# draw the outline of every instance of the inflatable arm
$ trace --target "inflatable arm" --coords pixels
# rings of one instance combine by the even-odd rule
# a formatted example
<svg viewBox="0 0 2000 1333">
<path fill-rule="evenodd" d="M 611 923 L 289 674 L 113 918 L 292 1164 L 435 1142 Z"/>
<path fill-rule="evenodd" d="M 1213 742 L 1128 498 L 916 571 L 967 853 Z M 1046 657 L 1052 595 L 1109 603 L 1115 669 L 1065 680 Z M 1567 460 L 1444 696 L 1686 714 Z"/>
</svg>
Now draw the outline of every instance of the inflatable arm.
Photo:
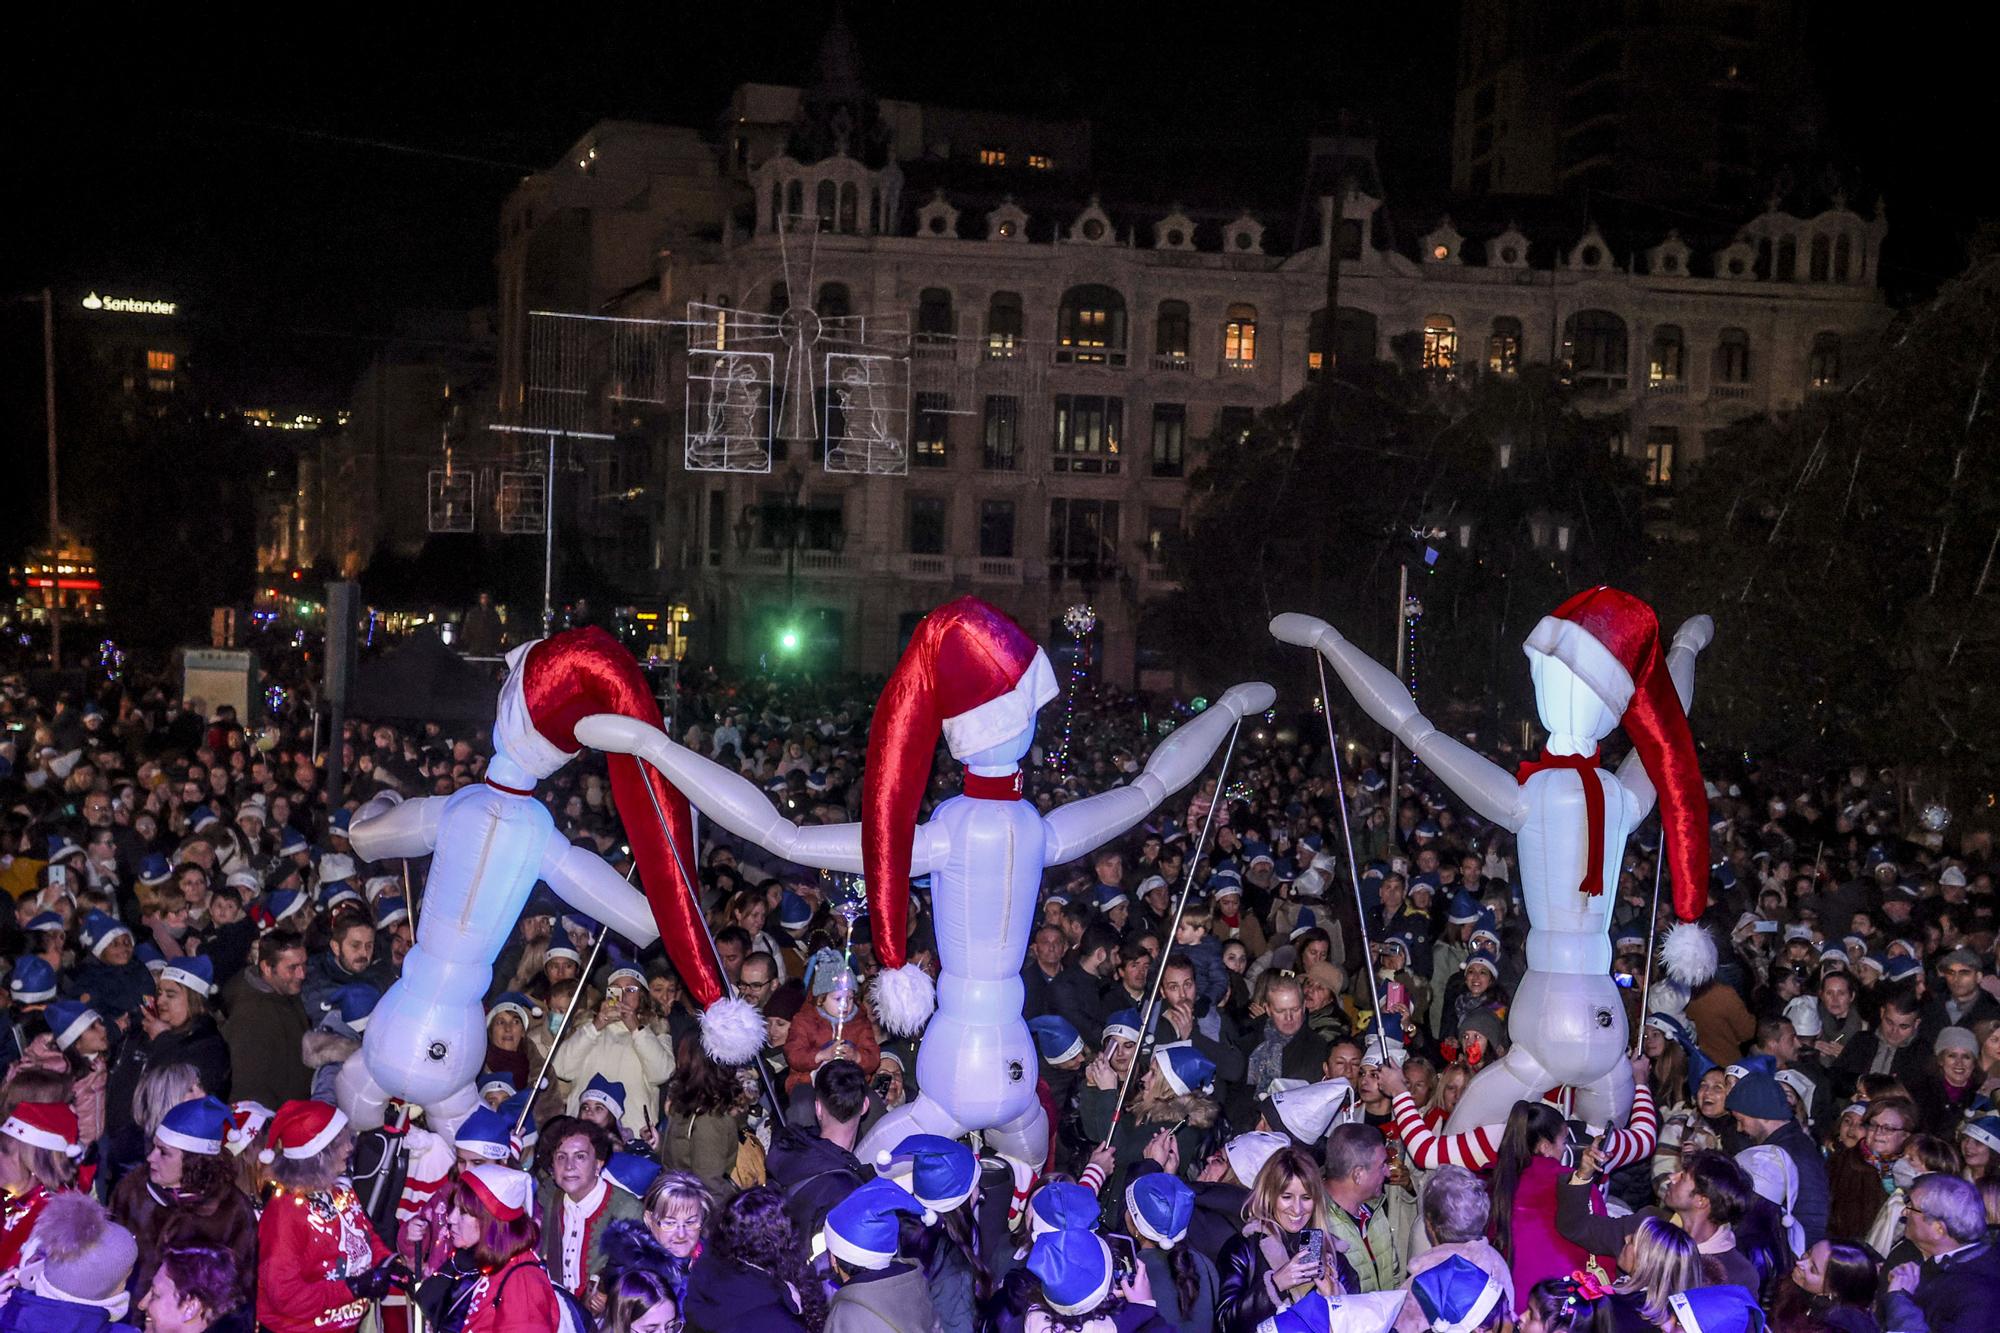
<svg viewBox="0 0 2000 1333">
<path fill-rule="evenodd" d="M 1522 788 L 1514 775 L 1460 742 L 1439 732 L 1418 710 L 1406 687 L 1393 673 L 1368 657 L 1321 619 L 1297 613 L 1285 613 L 1271 621 L 1271 633 L 1280 641 L 1314 648 L 1322 654 L 1369 716 L 1386 728 L 1479 814 L 1515 832 L 1525 823 L 1527 808 Z"/>
<path fill-rule="evenodd" d="M 1128 785 L 1061 806 L 1045 817 L 1045 864 L 1058 866 L 1085 854 L 1140 822 L 1167 798 L 1198 776 L 1231 728 L 1244 717 L 1267 710 L 1275 700 L 1275 690 L 1260 681 L 1234 685 L 1216 704 L 1169 734 L 1153 751 L 1143 771 Z"/>
<path fill-rule="evenodd" d="M 1714 633 L 1712 617 L 1698 614 L 1684 622 L 1677 630 L 1666 658 L 1666 665 L 1684 714 L 1691 711 L 1694 694 L 1696 657 L 1712 641 Z M 1653 809 L 1656 799 L 1656 790 L 1644 767 L 1640 752 L 1634 748 L 1616 769 L 1616 778 L 1637 803 L 1635 822 L 1644 818 Z"/>
<path fill-rule="evenodd" d="M 627 717 L 601 713 L 578 722 L 575 733 L 580 742 L 600 751 L 636 756 L 655 767 L 705 815 L 727 830 L 787 860 L 822 869 L 858 874 L 862 872 L 861 826 L 855 823 L 797 826 L 784 817 L 759 788 L 740 775 L 671 741 L 661 730 Z M 920 827 L 912 844 L 912 873 L 927 873 L 934 861 L 931 837 Z"/>
<path fill-rule="evenodd" d="M 427 856 L 435 849 L 439 821 L 446 797 L 425 797 L 399 803 L 371 814 L 366 806 L 351 827 L 350 841 L 355 852 L 364 862 Z"/>
<path fill-rule="evenodd" d="M 660 937 L 655 918 L 646 898 L 598 856 L 558 838 L 550 841 L 540 868 L 540 877 L 568 904 L 597 919 L 642 949 Z"/>
</svg>

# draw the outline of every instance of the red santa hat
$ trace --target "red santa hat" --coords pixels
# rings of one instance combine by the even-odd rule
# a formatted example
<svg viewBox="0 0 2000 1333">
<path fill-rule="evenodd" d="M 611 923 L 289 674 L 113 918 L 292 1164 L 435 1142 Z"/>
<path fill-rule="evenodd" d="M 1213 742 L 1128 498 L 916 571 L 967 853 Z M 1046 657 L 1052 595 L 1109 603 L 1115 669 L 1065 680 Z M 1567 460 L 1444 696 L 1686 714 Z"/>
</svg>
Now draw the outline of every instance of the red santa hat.
<svg viewBox="0 0 2000 1333">
<path fill-rule="evenodd" d="M 715 962 L 682 857 L 694 855 L 692 814 L 685 796 L 654 769 L 625 754 L 608 755 L 612 795 L 665 949 L 691 997 L 701 1006 L 704 1048 L 721 1063 L 740 1064 L 756 1056 L 765 1042 L 765 1026 L 754 1008 L 730 996 Z M 663 729 L 663 718 L 650 686 L 631 653 L 600 627 L 568 630 L 518 647 L 507 655 L 510 672 L 502 688 L 494 729 L 495 748 L 539 780 L 556 772 L 582 748 L 573 731 L 578 721 L 608 712 Z"/>
<path fill-rule="evenodd" d="M 1021 627 L 996 608 L 973 597 L 962 597 L 932 611 L 919 625 L 878 700 L 870 731 L 863 795 L 863 859 L 876 953 L 884 968 L 876 984 L 876 1007 L 888 1028 L 908 1033 L 919 1029 L 931 1008 L 930 982 L 920 971 L 905 964 L 911 844 L 937 741 L 942 736 L 954 757 L 962 760 L 1032 730 L 1036 713 L 1059 693 L 1049 659 Z"/>
<path fill-rule="evenodd" d="M 532 1177 L 526 1172 L 493 1163 L 481 1163 L 461 1172 L 461 1178 L 494 1216 L 505 1222 L 523 1217 L 530 1207 L 532 1191 Z"/>
<path fill-rule="evenodd" d="M 0 1132 L 25 1144 L 73 1158 L 82 1156 L 79 1121 L 74 1109 L 69 1104 L 28 1102 L 18 1105 L 0 1126 Z"/>
<path fill-rule="evenodd" d="M 1605 585 L 1576 594 L 1539 622 L 1524 643 L 1525 651 L 1542 653 L 1563 663 L 1619 718 L 1657 792 L 1663 832 L 1662 850 L 1672 875 L 1675 910 L 1683 920 L 1694 921 L 1707 907 L 1710 870 L 1706 795 L 1688 723 L 1666 666 L 1656 611 L 1638 598 Z"/>
<path fill-rule="evenodd" d="M 299 1160 L 314 1157 L 331 1145 L 348 1123 L 348 1116 L 330 1104 L 314 1100 L 292 1100 L 284 1103 L 272 1118 L 267 1141 L 269 1145 L 258 1154 L 264 1164 L 273 1163 L 281 1152 L 286 1159 Z"/>
</svg>

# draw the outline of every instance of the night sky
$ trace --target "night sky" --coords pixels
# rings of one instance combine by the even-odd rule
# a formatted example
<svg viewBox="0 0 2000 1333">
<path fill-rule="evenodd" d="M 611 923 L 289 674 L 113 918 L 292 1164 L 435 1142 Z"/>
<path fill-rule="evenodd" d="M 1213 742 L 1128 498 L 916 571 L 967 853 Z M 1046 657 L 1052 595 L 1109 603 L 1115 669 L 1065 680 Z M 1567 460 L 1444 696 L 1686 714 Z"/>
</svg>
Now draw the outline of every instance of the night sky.
<svg viewBox="0 0 2000 1333">
<path fill-rule="evenodd" d="M 801 82 L 832 12 L 829 4 L 740 0 L 726 4 L 469 10 L 447 17 L 339 8 L 313 27 L 276 27 L 258 10 L 233 19 L 176 7 L 170 23 L 105 15 L 51 36 L 35 69 L 5 89 L 11 180 L 20 184 L 14 242 L 0 251 L 6 292 L 78 284 L 173 294 L 200 311 L 207 380 L 242 400 L 333 402 L 401 308 L 471 308 L 493 300 L 492 260 L 498 204 L 523 173 L 546 165 L 597 118 L 621 117 L 708 126 L 739 81 Z M 847 5 L 873 87 L 884 96 L 1092 118 L 1098 167 L 1121 175 L 1154 172 L 1266 198 L 1293 196 L 1307 132 L 1343 106 L 1374 118 L 1390 198 L 1438 197 L 1447 181 L 1454 22 L 1450 5 L 1281 4 L 1239 0 L 1224 6 L 1020 4 L 989 8 L 899 1 Z M 1816 8 L 1831 135 L 1891 199 L 1891 225 L 1939 275 L 1956 268 L 1959 240 L 1993 202 L 1980 79 L 1953 77 L 1929 43 L 1972 51 L 1932 33 L 1881 32 L 1877 9 L 1864 42 L 1831 4 Z M 21 421 L 19 357 L 34 354 L 32 316 L 20 305 L 0 333 L 9 424 Z"/>
</svg>

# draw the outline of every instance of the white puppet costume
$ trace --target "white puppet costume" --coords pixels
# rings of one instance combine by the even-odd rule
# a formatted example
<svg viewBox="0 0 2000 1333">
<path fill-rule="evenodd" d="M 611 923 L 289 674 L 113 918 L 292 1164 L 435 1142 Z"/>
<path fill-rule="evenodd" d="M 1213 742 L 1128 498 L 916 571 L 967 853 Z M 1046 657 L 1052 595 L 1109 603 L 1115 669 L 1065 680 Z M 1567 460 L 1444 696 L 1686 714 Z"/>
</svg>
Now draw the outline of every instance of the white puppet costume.
<svg viewBox="0 0 2000 1333">
<path fill-rule="evenodd" d="M 1048 1127 L 1036 1093 L 1037 1055 L 1022 1015 L 1021 969 L 1035 922 L 1043 868 L 1076 860 L 1131 827 L 1196 776 L 1239 719 L 1270 707 L 1275 693 L 1261 682 L 1239 685 L 1161 742 L 1132 784 L 1060 806 L 1045 817 L 1023 799 L 1019 762 L 1033 742 L 1036 712 L 1058 694 L 1048 659 L 1024 631 L 996 607 L 966 596 L 935 609 L 920 623 L 880 698 L 871 724 L 861 824 L 794 826 L 749 781 L 673 743 L 657 729 L 617 717 L 584 719 L 576 735 L 594 748 L 640 755 L 657 766 L 715 822 L 793 862 L 866 876 L 875 950 L 884 968 L 872 998 L 885 1026 L 908 1034 L 923 1029 L 917 1068 L 919 1099 L 884 1115 L 857 1151 L 865 1161 L 916 1132 L 953 1137 L 984 1130 L 988 1147 L 1037 1167 L 1046 1157 Z M 905 959 L 911 874 L 930 875 L 940 974 L 933 999 L 930 978 Z M 942 801 L 923 825 L 916 821 L 939 737 L 966 767 L 965 794 Z"/>
<path fill-rule="evenodd" d="M 492 965 L 538 879 L 559 896 L 642 948 L 662 935 L 692 997 L 704 1006 L 703 1041 L 734 1056 L 748 1040 L 750 1054 L 762 1045 L 764 1026 L 750 1006 L 724 997 L 723 986 L 703 947 L 698 911 L 680 857 L 692 855 L 692 821 L 685 799 L 658 775 L 623 754 L 611 759 L 612 790 L 646 893 L 637 892 L 599 857 L 564 840 L 533 787 L 567 763 L 579 749 L 573 727 L 583 716 L 614 711 L 656 727 L 662 715 L 631 654 L 602 629 L 586 627 L 532 642 L 510 651 L 494 729 L 494 752 L 483 781 L 449 795 L 402 801 L 380 796 L 358 811 L 350 836 L 357 854 L 369 860 L 433 855 L 417 937 L 397 981 L 374 1010 L 359 1056 L 344 1064 L 336 1088 L 341 1107 L 359 1128 L 377 1126 L 391 1097 L 423 1106 L 429 1126 L 447 1134 L 479 1104 L 473 1084 L 487 1051 L 482 997 L 492 981 Z"/>
<path fill-rule="evenodd" d="M 1597 1126 L 1625 1122 L 1634 1097 L 1624 1005 L 1610 973 L 1609 921 L 1626 840 L 1658 798 L 1676 913 L 1690 923 L 1706 908 L 1709 880 L 1706 799 L 1685 712 L 1692 699 L 1694 660 L 1714 634 L 1706 615 L 1686 621 L 1663 653 L 1654 609 L 1627 593 L 1601 586 L 1577 594 L 1539 622 L 1526 641 L 1540 720 L 1549 734 L 1541 757 L 1510 773 L 1434 727 L 1419 711 L 1402 682 L 1316 617 L 1285 613 L 1271 622 L 1275 638 L 1319 649 L 1363 707 L 1476 812 L 1515 833 L 1527 916 L 1527 968 L 1509 1012 L 1510 1052 L 1474 1078 L 1447 1125 L 1450 1133 L 1505 1121 L 1512 1105 L 1566 1084 L 1577 1091 L 1576 1116 Z M 1598 742 L 1622 724 L 1634 748 L 1614 774 L 1598 766 Z"/>
</svg>

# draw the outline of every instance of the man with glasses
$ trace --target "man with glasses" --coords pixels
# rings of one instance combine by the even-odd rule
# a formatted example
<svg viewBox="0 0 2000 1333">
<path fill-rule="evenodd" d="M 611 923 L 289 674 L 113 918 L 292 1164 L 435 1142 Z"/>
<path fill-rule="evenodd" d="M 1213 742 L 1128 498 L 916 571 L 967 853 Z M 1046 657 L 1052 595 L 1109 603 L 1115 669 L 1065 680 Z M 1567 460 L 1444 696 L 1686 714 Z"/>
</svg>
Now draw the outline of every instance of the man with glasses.
<svg viewBox="0 0 2000 1333">
<path fill-rule="evenodd" d="M 761 951 L 749 954 L 743 961 L 738 976 L 737 988 L 739 996 L 761 1013 L 776 987 L 775 964 L 770 955 Z"/>
<path fill-rule="evenodd" d="M 1809 1247 L 1827 1236 L 1830 1201 L 1828 1172 L 1818 1147 L 1798 1123 L 1780 1085 L 1771 1074 L 1758 1071 L 1741 1078 L 1729 1092 L 1725 1105 L 1740 1131 L 1753 1142 L 1781 1148 L 1798 1168 L 1799 1188 L 1792 1214 L 1805 1232 L 1805 1245 Z"/>
<path fill-rule="evenodd" d="M 1911 1185 L 1903 1218 L 1904 1236 L 1922 1257 L 1921 1263 L 1902 1263 L 1889 1272 L 1882 1304 L 1883 1327 L 1890 1330 L 1928 1329 L 1930 1333 L 1968 1333 L 1993 1327 L 1995 1307 L 2000 1307 L 2000 1255 L 1986 1238 L 1986 1218 L 1979 1188 L 1960 1178 L 1944 1174 L 1927 1174 Z"/>
<path fill-rule="evenodd" d="M 1906 1097 L 1893 1094 L 1868 1103 L 1863 1114 L 1862 1138 L 1855 1146 L 1836 1152 L 1829 1166 L 1830 1211 L 1829 1226 L 1834 1235 L 1866 1236 L 1893 1186 L 1891 1174 L 1894 1163 L 1903 1155 L 1919 1123 L 1918 1107 Z"/>
</svg>

